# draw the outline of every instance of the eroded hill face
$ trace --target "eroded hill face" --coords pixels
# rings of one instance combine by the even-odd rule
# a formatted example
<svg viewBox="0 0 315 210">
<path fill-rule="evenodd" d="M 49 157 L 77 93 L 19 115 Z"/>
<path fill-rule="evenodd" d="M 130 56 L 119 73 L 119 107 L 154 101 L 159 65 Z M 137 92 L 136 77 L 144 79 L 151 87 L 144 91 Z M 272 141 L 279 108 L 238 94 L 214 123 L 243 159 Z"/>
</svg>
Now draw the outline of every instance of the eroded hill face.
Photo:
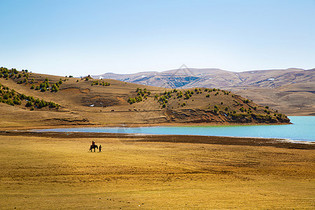
<svg viewBox="0 0 315 210">
<path fill-rule="evenodd" d="M 1 127 L 25 127 L 75 125 L 120 125 L 125 124 L 130 125 L 172 123 L 282 123 L 290 122 L 286 116 L 266 106 L 260 106 L 249 100 L 231 92 L 214 88 L 170 89 L 150 86 L 146 86 L 113 80 L 105 79 L 79 78 L 71 78 L 47 75 L 36 74 L 24 71 L 7 70 L 3 68 L 0 77 L 0 81 L 1 85 L 15 91 L 16 95 L 23 95 L 53 104 L 57 104 L 59 108 L 49 107 L 41 107 L 36 103 L 33 102 L 30 106 L 26 106 L 27 101 L 17 104 L 0 103 L 0 110 L 2 114 Z"/>
<path fill-rule="evenodd" d="M 113 74 L 111 73 L 102 75 L 94 76 L 94 78 L 110 78 L 139 84 L 156 86 L 168 88 L 193 88 L 197 87 L 212 88 L 219 88 L 231 91 L 246 97 L 263 106 L 268 106 L 281 111 L 289 115 L 315 115 L 315 99 L 314 95 L 315 91 L 315 69 L 308 70 L 298 69 L 273 70 L 257 71 L 235 72 L 226 71 L 218 69 L 179 69 L 170 71 L 158 72 L 145 72 L 133 74 Z"/>
</svg>

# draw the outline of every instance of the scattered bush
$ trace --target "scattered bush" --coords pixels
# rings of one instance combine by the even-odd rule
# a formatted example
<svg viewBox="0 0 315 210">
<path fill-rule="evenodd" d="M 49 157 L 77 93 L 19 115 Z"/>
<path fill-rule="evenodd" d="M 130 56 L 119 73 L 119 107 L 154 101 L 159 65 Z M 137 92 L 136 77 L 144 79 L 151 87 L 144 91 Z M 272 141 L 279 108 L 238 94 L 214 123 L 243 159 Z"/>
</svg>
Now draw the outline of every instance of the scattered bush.
<svg viewBox="0 0 315 210">
<path fill-rule="evenodd" d="M 102 81 L 104 82 L 101 82 L 97 80 L 98 81 L 92 81 L 91 86 L 97 85 L 104 86 L 110 86 L 110 83 L 106 82 Z"/>
<path fill-rule="evenodd" d="M 130 98 L 126 101 L 130 104 L 132 104 L 137 102 L 135 98 L 132 98 L 128 97 Z"/>
<path fill-rule="evenodd" d="M 249 100 L 247 99 L 242 101 L 244 102 L 242 103 L 244 103 L 248 104 L 249 102 Z"/>
<path fill-rule="evenodd" d="M 55 108 L 59 109 L 60 105 L 57 104 L 53 102 L 47 102 L 43 100 L 36 99 L 35 100 L 33 96 L 25 96 L 27 95 L 17 93 L 15 90 L 11 89 L 11 90 L 7 87 L 4 86 L 0 84 L 0 102 L 5 103 L 6 103 L 13 106 L 16 105 L 21 105 L 23 101 L 26 101 L 26 103 L 25 107 L 32 107 L 31 110 L 34 110 L 34 106 L 35 107 L 39 109 L 44 107 L 49 106 L 49 108 Z"/>
</svg>

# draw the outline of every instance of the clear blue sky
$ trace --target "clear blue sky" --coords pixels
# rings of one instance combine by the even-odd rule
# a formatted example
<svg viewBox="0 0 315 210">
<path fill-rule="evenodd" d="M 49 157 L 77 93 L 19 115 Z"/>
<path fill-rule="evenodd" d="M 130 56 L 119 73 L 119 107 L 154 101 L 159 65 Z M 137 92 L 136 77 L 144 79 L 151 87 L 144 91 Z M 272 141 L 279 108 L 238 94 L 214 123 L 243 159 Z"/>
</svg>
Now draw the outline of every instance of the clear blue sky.
<svg viewBox="0 0 315 210">
<path fill-rule="evenodd" d="M 176 69 L 185 63 L 188 67 L 205 68 L 218 68 L 234 71 L 239 71 L 296 67 L 308 69 L 315 68 L 315 0 L 0 0 L 0 24 L 1 28 L 0 39 L 0 65 L 10 68 L 25 69 L 39 73 L 77 76 L 91 74 L 101 74 L 106 72 L 129 73 L 144 71 Z"/>
</svg>

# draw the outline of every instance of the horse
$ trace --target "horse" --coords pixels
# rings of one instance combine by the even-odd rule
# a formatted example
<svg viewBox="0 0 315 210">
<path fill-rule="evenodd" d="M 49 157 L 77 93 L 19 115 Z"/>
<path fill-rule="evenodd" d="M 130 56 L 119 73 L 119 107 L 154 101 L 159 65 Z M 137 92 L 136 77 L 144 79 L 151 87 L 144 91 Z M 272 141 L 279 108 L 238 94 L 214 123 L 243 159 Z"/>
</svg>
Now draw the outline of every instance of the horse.
<svg viewBox="0 0 315 210">
<path fill-rule="evenodd" d="M 98 146 L 94 144 L 95 145 L 91 145 L 89 151 L 90 149 L 91 153 L 93 148 L 95 153 L 95 149 L 98 149 Z"/>
</svg>

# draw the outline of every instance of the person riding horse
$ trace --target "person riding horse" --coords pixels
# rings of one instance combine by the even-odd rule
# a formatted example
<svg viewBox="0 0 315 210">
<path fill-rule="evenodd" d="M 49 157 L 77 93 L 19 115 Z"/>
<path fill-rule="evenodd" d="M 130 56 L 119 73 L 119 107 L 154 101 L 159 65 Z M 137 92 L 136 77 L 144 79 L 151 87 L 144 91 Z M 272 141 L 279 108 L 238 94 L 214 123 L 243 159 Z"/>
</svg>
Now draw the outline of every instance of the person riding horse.
<svg viewBox="0 0 315 210">
<path fill-rule="evenodd" d="M 93 148 L 94 150 L 95 153 L 95 149 L 98 149 L 98 147 L 99 146 L 95 145 L 95 141 L 92 141 L 92 146 L 91 144 L 90 149 L 91 153 Z"/>
</svg>

